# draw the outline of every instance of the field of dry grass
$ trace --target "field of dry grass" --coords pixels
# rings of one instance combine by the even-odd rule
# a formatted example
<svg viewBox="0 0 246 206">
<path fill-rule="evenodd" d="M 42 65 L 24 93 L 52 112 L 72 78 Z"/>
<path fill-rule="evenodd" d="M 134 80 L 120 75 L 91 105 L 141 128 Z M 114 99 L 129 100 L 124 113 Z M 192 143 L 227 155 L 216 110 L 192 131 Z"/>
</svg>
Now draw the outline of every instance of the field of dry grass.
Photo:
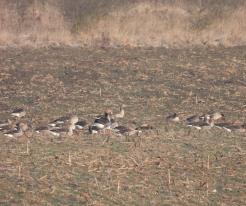
<svg viewBox="0 0 246 206">
<path fill-rule="evenodd" d="M 244 0 L 191 0 L 183 1 L 177 0 L 173 1 L 163 0 L 152 1 L 146 0 L 142 1 L 136 0 L 132 1 L 126 0 L 101 0 L 100 2 L 89 0 L 73 0 L 73 2 L 60 0 L 45 0 L 41 1 L 31 0 L 12 1 L 2 0 L 0 3 L 0 45 L 25 45 L 37 47 L 51 45 L 70 45 L 95 47 L 99 46 L 114 47 L 123 46 L 142 47 L 146 46 L 161 47 L 183 48 L 186 47 L 214 45 L 233 46 L 245 45 L 246 41 L 246 7 Z"/>
<path fill-rule="evenodd" d="M 0 205 L 7 205 L 203 205 L 244 205 L 246 198 L 246 142 L 246 134 L 230 133 L 217 129 L 199 131 L 188 128 L 182 124 L 167 124 L 164 117 L 171 112 L 177 112 L 184 118 L 188 115 L 216 110 L 224 112 L 227 119 L 245 121 L 246 104 L 245 100 L 246 90 L 246 53 L 245 47 L 224 48 L 190 49 L 139 48 L 135 49 L 88 49 L 63 47 L 35 49 L 17 48 L 0 49 L 0 56 L 0 105 L 1 119 L 7 118 L 13 107 L 24 107 L 28 113 L 26 119 L 32 119 L 33 125 L 38 125 L 61 115 L 75 113 L 91 122 L 94 116 L 109 107 L 116 111 L 121 103 L 127 104 L 126 116 L 121 122 L 126 125 L 147 123 L 153 125 L 154 130 L 143 132 L 140 136 L 120 137 L 113 135 L 90 135 L 86 130 L 71 137 L 60 138 L 34 134 L 16 139 L 7 138 L 0 133 Z"/>
</svg>

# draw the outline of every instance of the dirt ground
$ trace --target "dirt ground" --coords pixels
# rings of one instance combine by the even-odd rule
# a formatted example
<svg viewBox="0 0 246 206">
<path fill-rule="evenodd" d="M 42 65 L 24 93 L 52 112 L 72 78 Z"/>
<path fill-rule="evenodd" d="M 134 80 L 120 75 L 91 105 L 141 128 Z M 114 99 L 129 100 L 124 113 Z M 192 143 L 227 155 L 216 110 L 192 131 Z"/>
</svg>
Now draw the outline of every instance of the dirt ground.
<svg viewBox="0 0 246 206">
<path fill-rule="evenodd" d="M 178 112 L 183 119 L 193 114 L 200 114 L 214 110 L 223 112 L 228 121 L 245 121 L 246 101 L 246 47 L 220 48 L 166 49 L 162 48 L 88 49 L 63 47 L 65 48 L 46 48 L 40 49 L 16 48 L 0 49 L 0 119 L 7 119 L 11 110 L 20 106 L 27 110 L 27 116 L 24 121 L 32 122 L 33 128 L 57 117 L 68 114 L 76 114 L 91 122 L 95 116 L 110 108 L 117 112 L 121 103 L 126 105 L 126 117 L 120 121 L 123 125 L 139 125 L 146 123 L 153 126 L 154 130 L 143 132 L 140 136 L 120 137 L 112 134 L 104 135 L 90 135 L 86 130 L 69 137 L 58 138 L 29 133 L 27 137 L 12 139 L 0 134 L 0 205 L 150 205 L 244 205 L 246 201 L 246 134 L 231 133 L 216 129 L 198 131 L 187 127 L 183 124 L 168 124 L 164 117 L 173 112 Z"/>
</svg>

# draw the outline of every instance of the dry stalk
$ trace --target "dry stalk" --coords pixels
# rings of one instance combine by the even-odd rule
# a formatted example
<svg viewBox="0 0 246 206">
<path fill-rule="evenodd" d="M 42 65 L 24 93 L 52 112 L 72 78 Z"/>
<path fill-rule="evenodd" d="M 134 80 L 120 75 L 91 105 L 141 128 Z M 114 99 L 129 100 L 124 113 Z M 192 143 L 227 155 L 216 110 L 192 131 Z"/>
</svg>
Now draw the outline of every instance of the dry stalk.
<svg viewBox="0 0 246 206">
<path fill-rule="evenodd" d="M 97 178 L 95 177 L 94 177 L 97 188 L 100 190 L 100 189 Z"/>
<path fill-rule="evenodd" d="M 168 169 L 168 186 L 170 186 L 171 182 L 171 178 L 170 169 Z"/>
<path fill-rule="evenodd" d="M 70 167 L 72 164 L 71 155 L 69 151 L 68 163 Z"/>
<path fill-rule="evenodd" d="M 120 193 L 120 180 L 118 180 L 117 191 L 118 196 Z"/>
<path fill-rule="evenodd" d="M 189 179 L 190 178 L 186 177 L 186 187 L 189 188 L 189 183 L 190 185 Z"/>
<path fill-rule="evenodd" d="M 22 177 L 21 176 L 21 173 L 22 163 L 18 166 L 18 178 Z"/>
<path fill-rule="evenodd" d="M 206 189 L 206 193 L 208 197 L 209 194 L 209 184 L 207 180 Z"/>
<path fill-rule="evenodd" d="M 29 145 L 30 141 L 28 139 L 26 146 L 26 153 L 29 154 L 30 150 L 29 149 Z"/>
</svg>

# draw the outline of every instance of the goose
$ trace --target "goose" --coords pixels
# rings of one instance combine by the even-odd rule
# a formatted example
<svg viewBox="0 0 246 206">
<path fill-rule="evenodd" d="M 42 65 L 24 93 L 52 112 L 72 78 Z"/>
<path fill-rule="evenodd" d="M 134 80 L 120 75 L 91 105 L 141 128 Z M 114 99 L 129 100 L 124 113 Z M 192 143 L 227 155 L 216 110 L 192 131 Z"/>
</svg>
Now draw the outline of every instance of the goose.
<svg viewBox="0 0 246 206">
<path fill-rule="evenodd" d="M 136 130 L 150 130 L 154 129 L 154 127 L 148 124 L 142 124 L 142 125 L 136 128 Z"/>
<path fill-rule="evenodd" d="M 96 126 L 91 125 L 90 127 L 89 125 L 89 133 L 91 134 L 95 134 L 99 133 L 102 129 L 101 129 Z"/>
<path fill-rule="evenodd" d="M 203 121 L 204 121 L 205 117 L 205 115 L 195 115 L 188 117 L 186 120 L 186 122 L 191 124 L 192 123 L 197 123 Z"/>
<path fill-rule="evenodd" d="M 219 128 L 224 129 L 229 132 L 245 132 L 246 130 L 246 125 L 242 124 L 224 123 L 219 123 L 215 125 L 215 126 Z"/>
<path fill-rule="evenodd" d="M 114 116 L 117 120 L 119 118 L 123 118 L 125 115 L 125 110 L 124 109 L 126 106 L 124 104 L 120 106 L 120 112 L 119 113 L 114 115 Z"/>
<path fill-rule="evenodd" d="M 11 120 L 7 120 L 9 121 L 1 121 L 0 124 L 0 131 L 5 132 L 15 128 L 16 126 L 16 124 L 14 125 Z"/>
<path fill-rule="evenodd" d="M 16 125 L 17 124 L 13 125 L 7 125 L 0 128 L 0 132 L 4 132 L 3 133 L 7 132 L 11 130 L 17 130 L 18 129 Z"/>
<path fill-rule="evenodd" d="M 214 127 L 215 124 L 213 119 L 212 119 L 207 115 L 206 114 L 205 119 L 204 121 L 190 123 L 186 126 L 197 128 L 196 129 L 200 130 L 204 128 L 205 130 L 205 128 L 209 129 L 213 127 Z"/>
<path fill-rule="evenodd" d="M 4 126 L 0 127 L 0 132 L 6 133 L 10 131 L 17 131 L 19 129 L 20 123 L 16 123 L 16 122 L 9 121 L 9 124 Z M 26 123 L 27 127 L 28 127 L 28 126 Z M 23 124 L 25 124 L 24 122 Z"/>
<path fill-rule="evenodd" d="M 76 124 L 75 122 L 75 126 L 77 130 L 81 130 L 84 129 L 84 128 L 87 124 L 88 123 L 84 120 L 79 120 Z"/>
<path fill-rule="evenodd" d="M 72 136 L 73 134 L 73 129 L 74 131 L 76 127 L 75 125 L 78 121 L 78 117 L 75 115 L 74 115 L 70 117 L 65 123 L 64 127 L 58 128 L 53 128 L 49 130 L 49 133 L 55 136 L 66 136 L 64 135 Z"/>
<path fill-rule="evenodd" d="M 69 128 L 61 128 L 55 129 L 51 129 L 47 131 L 48 133 L 54 136 L 60 137 L 61 136 L 67 136 L 65 135 L 72 136 L 73 134 L 73 130 L 75 129 L 75 125 L 73 124 L 71 124 L 67 127 Z"/>
<path fill-rule="evenodd" d="M 108 110 L 102 115 L 97 116 L 95 120 L 94 119 L 94 123 L 89 127 L 89 132 L 92 134 L 97 133 L 101 130 L 106 129 L 110 129 L 112 122 L 112 117 L 111 119 L 112 111 L 110 110 Z"/>
<path fill-rule="evenodd" d="M 12 111 L 11 116 L 18 117 L 16 118 L 21 118 L 25 116 L 26 115 L 26 111 L 22 108 L 18 108 L 16 109 L 15 109 Z"/>
<path fill-rule="evenodd" d="M 51 130 L 52 128 L 48 126 L 39 126 L 41 127 L 37 127 L 35 130 L 35 132 L 39 134 L 42 133 L 49 133 L 50 132 L 50 128 Z"/>
<path fill-rule="evenodd" d="M 213 119 L 215 121 L 221 120 L 225 120 L 225 115 L 223 113 L 219 112 L 212 112 L 208 113 L 208 114 L 212 120 Z"/>
<path fill-rule="evenodd" d="M 3 127 L 7 126 L 12 124 L 12 121 L 8 119 L 7 121 L 0 121 L 0 128 Z"/>
<path fill-rule="evenodd" d="M 55 136 L 66 136 L 64 135 L 72 136 L 73 134 L 73 130 L 74 130 L 76 126 L 75 125 L 78 121 L 78 117 L 75 115 L 72 116 L 67 118 L 59 118 L 59 120 L 55 122 L 57 123 L 50 123 L 46 126 L 41 126 L 35 129 L 35 132 L 39 134 L 41 133 L 54 135 Z M 64 119 L 65 120 L 63 124 L 61 120 L 62 119 Z"/>
<path fill-rule="evenodd" d="M 22 136 L 24 133 L 25 132 L 27 131 L 28 127 L 28 125 L 24 123 L 20 123 L 18 124 L 17 125 L 17 129 L 14 129 L 4 133 L 5 136 L 12 137 L 16 137 L 14 138 Z"/>
<path fill-rule="evenodd" d="M 166 117 L 166 120 L 169 122 L 179 122 L 180 120 L 179 115 L 178 117 L 177 113 L 174 113 Z"/>
<path fill-rule="evenodd" d="M 55 127 L 62 127 L 62 126 L 70 121 L 73 121 L 74 123 L 74 124 L 78 122 L 79 119 L 78 118 L 76 115 L 71 115 L 73 116 L 64 116 L 56 119 L 49 123 L 48 122 L 48 126 Z"/>
<path fill-rule="evenodd" d="M 133 135 L 137 133 L 139 133 L 142 131 L 135 129 L 129 128 L 125 126 L 120 126 L 122 125 L 115 127 L 113 130 L 116 134 L 121 135 L 125 135 L 129 136 Z"/>
</svg>

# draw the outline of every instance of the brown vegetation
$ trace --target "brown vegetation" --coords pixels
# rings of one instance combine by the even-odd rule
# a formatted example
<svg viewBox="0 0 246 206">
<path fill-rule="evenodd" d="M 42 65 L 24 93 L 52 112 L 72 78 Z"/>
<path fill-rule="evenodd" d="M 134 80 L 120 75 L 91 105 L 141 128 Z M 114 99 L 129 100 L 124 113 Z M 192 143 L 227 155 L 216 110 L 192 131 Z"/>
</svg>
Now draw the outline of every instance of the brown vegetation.
<svg viewBox="0 0 246 206">
<path fill-rule="evenodd" d="M 5 1 L 0 1 L 0 45 L 24 45 L 43 46 L 53 44 L 77 45 L 82 46 L 125 46 L 182 47 L 198 45 L 217 45 L 232 46 L 245 44 L 246 40 L 246 7 L 244 2 L 240 0 L 233 1 L 229 0 L 224 1 L 212 0 L 203 1 L 199 0 L 175 1 L 162 0 L 156 1 L 116 1 L 104 0 L 99 3 L 95 1 L 79 0 L 68 2 L 59 0 L 55 1 L 46 0 L 42 1 L 26 0 L 9 2 Z"/>
</svg>

